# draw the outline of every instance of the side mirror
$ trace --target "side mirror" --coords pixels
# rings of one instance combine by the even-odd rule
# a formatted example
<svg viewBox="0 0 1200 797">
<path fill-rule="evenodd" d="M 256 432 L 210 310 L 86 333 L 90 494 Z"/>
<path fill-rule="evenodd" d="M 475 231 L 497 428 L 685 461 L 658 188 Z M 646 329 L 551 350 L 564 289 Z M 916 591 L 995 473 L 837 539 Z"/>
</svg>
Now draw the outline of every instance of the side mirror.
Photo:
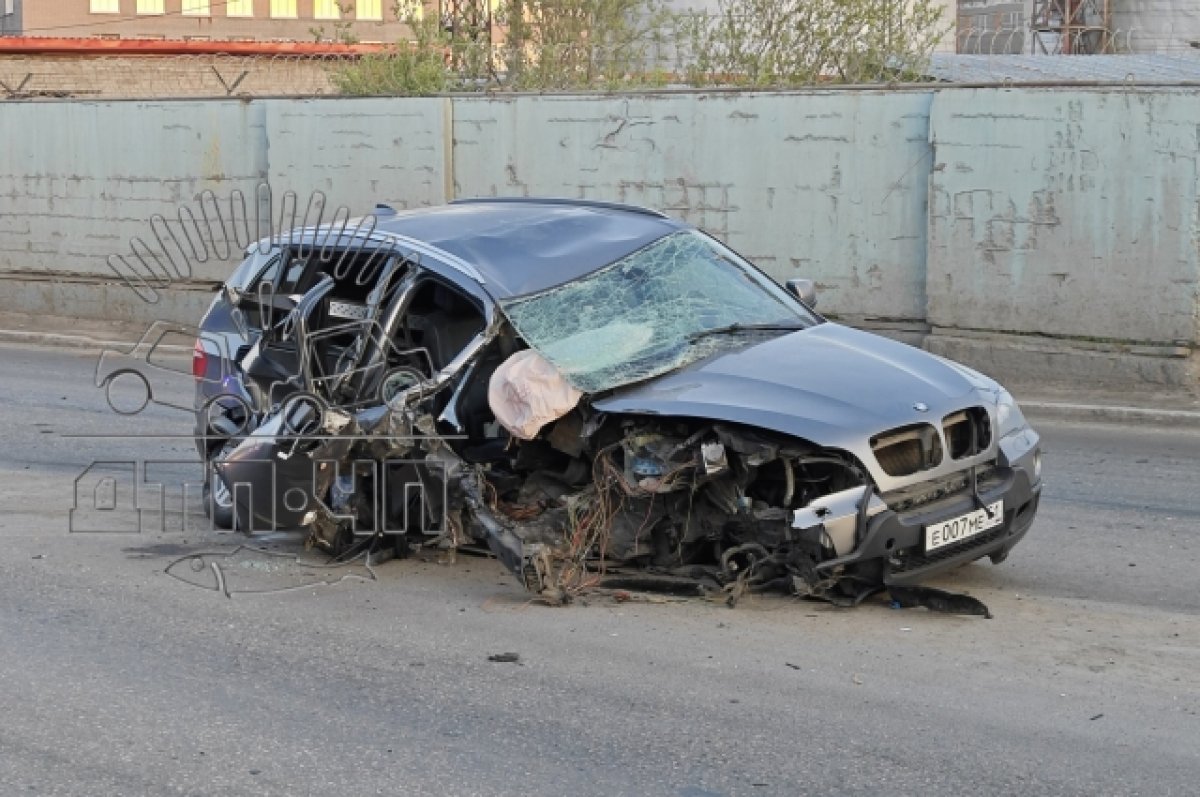
<svg viewBox="0 0 1200 797">
<path fill-rule="evenodd" d="M 787 280 L 785 284 L 786 289 L 793 295 L 809 307 L 816 307 L 817 301 L 815 283 L 809 279 L 796 278 Z"/>
</svg>

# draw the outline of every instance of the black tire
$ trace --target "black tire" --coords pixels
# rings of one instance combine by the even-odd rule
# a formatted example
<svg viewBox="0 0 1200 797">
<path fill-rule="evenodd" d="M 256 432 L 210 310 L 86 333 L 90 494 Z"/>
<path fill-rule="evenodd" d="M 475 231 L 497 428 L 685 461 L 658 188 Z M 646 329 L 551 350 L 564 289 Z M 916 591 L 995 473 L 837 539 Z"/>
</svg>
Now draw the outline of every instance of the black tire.
<svg viewBox="0 0 1200 797">
<path fill-rule="evenodd" d="M 202 502 L 206 516 L 210 518 L 216 528 L 227 530 L 235 529 L 237 524 L 232 499 L 232 495 L 221 479 L 214 464 L 236 446 L 230 443 L 226 444 L 213 450 L 205 468 L 207 476 L 202 489 Z"/>
</svg>

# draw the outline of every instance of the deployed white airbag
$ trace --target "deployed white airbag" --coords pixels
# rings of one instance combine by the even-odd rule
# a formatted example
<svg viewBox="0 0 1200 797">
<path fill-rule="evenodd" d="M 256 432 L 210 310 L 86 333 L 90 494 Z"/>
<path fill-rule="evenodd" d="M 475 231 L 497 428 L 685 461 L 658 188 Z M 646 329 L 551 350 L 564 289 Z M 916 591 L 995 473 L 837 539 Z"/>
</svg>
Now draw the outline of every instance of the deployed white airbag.
<svg viewBox="0 0 1200 797">
<path fill-rule="evenodd" d="M 514 436 L 526 440 L 533 439 L 544 425 L 563 416 L 576 406 L 583 393 L 569 384 L 558 369 L 533 349 L 526 349 L 512 355 L 494 371 L 489 383 L 488 402 L 497 421 Z"/>
</svg>

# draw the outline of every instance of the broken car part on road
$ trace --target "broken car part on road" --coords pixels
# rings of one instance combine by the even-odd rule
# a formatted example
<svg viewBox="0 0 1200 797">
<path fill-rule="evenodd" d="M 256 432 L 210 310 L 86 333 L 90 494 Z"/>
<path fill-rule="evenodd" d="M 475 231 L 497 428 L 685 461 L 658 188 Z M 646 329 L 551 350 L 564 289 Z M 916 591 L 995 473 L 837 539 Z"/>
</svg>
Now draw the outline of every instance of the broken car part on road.
<svg viewBox="0 0 1200 797">
<path fill-rule="evenodd" d="M 1001 562 L 1032 524 L 1041 488 L 1039 439 L 1004 388 L 969 369 L 899 343 L 833 324 L 722 244 L 692 228 L 643 209 L 561 200 L 478 200 L 401 213 L 382 207 L 355 227 L 319 226 L 255 245 L 200 327 L 231 342 L 234 363 L 212 362 L 237 379 L 197 378 L 197 443 L 231 495 L 241 530 L 307 527 L 312 544 L 333 552 L 389 537 L 396 548 L 486 546 L 530 590 L 555 603 L 596 586 L 721 596 L 732 603 L 746 593 L 778 591 L 851 605 L 888 586 L 913 585 L 933 573 L 986 556 Z"/>
</svg>

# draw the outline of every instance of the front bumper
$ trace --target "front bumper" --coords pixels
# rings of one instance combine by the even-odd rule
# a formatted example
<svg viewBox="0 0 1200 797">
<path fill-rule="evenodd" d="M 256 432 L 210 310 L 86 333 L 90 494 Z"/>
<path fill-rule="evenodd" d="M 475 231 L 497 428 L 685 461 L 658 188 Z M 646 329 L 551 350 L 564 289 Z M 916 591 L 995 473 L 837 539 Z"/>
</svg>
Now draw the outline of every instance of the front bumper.
<svg viewBox="0 0 1200 797">
<path fill-rule="evenodd" d="M 967 539 L 925 552 L 925 526 L 960 516 L 977 509 L 979 505 L 967 491 L 900 513 L 887 509 L 871 517 L 858 544 L 850 554 L 819 567 L 840 566 L 849 570 L 868 568 L 877 572 L 885 584 L 903 585 L 921 583 L 931 576 L 985 556 L 1000 562 L 1028 531 L 1037 512 L 1042 484 L 1033 482 L 1031 470 L 1020 466 L 997 468 L 987 485 L 980 485 L 979 497 L 985 505 L 1003 500 L 1004 524 Z"/>
<path fill-rule="evenodd" d="M 974 510 L 977 506 L 971 496 L 961 496 L 903 515 L 892 513 L 875 529 L 869 529 L 866 536 L 867 546 L 873 542 L 884 547 L 880 555 L 886 558 L 883 581 L 888 584 L 904 585 L 922 582 L 936 573 L 951 569 L 986 556 L 1000 562 L 1030 529 L 1040 501 L 1041 484 L 1031 485 L 1026 471 L 1013 469 L 1001 484 L 979 493 L 985 505 L 1001 499 L 1004 503 L 1004 524 L 962 541 L 928 552 L 924 551 L 924 530 L 926 525 L 953 518 Z M 886 548 L 889 540 L 893 541 L 891 551 Z"/>
</svg>

